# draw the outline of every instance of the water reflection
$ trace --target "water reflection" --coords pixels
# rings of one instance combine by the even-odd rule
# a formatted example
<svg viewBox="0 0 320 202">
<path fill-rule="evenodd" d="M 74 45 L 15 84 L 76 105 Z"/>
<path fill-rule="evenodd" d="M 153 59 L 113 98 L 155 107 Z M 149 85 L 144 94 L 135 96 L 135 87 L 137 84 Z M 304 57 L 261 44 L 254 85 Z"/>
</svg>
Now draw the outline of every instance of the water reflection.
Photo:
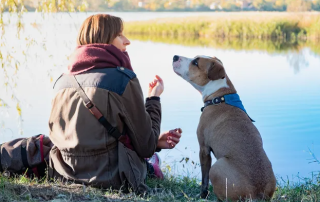
<svg viewBox="0 0 320 202">
<path fill-rule="evenodd" d="M 299 72 L 301 68 L 304 68 L 308 66 L 308 62 L 305 57 L 305 53 L 301 50 L 308 48 L 316 55 L 320 55 L 320 42 L 316 41 L 296 41 L 276 40 L 272 40 L 250 39 L 251 40 L 232 38 L 211 38 L 213 39 L 206 38 L 184 37 L 175 37 L 161 36 L 132 35 L 128 35 L 130 39 L 142 41 L 149 41 L 168 44 L 175 44 L 179 45 L 195 47 L 197 46 L 214 48 L 227 50 L 248 51 L 253 51 L 266 52 L 269 54 L 279 55 L 280 54 L 286 54 L 289 62 L 295 73 Z"/>
<path fill-rule="evenodd" d="M 295 41 L 277 40 L 273 40 L 251 39 L 225 38 L 206 38 L 184 37 L 172 37 L 157 35 L 128 35 L 130 39 L 142 41 L 148 41 L 164 43 L 169 44 L 174 44 L 186 46 L 194 46 L 209 47 L 221 49 L 244 50 L 249 51 L 253 50 L 267 52 L 271 54 L 275 53 L 280 54 L 278 53 L 299 52 L 303 48 L 308 47 L 316 54 L 320 54 L 320 41 Z"/>
<path fill-rule="evenodd" d="M 307 67 L 308 67 L 309 64 L 305 56 L 305 53 L 301 51 L 299 52 L 294 52 L 288 55 L 287 58 L 291 67 L 293 68 L 294 72 L 295 73 L 299 73 L 300 69 Z"/>
</svg>

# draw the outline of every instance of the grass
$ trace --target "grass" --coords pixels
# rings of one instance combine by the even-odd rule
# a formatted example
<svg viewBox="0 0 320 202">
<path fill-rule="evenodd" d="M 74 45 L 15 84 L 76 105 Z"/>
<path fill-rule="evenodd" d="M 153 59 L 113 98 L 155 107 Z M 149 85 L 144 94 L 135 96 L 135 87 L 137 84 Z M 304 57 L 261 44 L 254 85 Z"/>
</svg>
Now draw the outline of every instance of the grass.
<svg viewBox="0 0 320 202">
<path fill-rule="evenodd" d="M 176 201 L 217 201 L 217 199 L 212 192 L 212 187 L 210 187 L 210 194 L 208 199 L 206 200 L 199 199 L 200 185 L 198 180 L 186 177 L 180 178 L 168 175 L 166 175 L 166 180 L 160 180 L 148 179 L 147 184 L 152 188 L 159 188 L 162 190 L 152 195 L 143 197 L 138 196 L 133 193 L 126 194 L 116 191 L 99 189 L 70 183 L 66 184 L 58 181 L 53 182 L 49 182 L 45 179 L 41 180 L 34 180 L 26 178 L 23 176 L 8 178 L 0 174 L 0 201 L 51 201 L 55 202 L 70 201 L 143 201 L 167 201 L 171 202 Z M 282 179 L 278 180 L 277 189 L 271 201 L 277 202 L 300 201 L 306 201 L 315 202 L 320 200 L 320 173 L 313 175 L 310 178 L 302 179 L 297 183 L 291 183 Z"/>
<path fill-rule="evenodd" d="M 187 17 L 181 18 L 172 18 L 151 20 L 147 21 L 131 22 L 127 22 L 125 25 L 125 32 L 129 34 L 142 35 L 146 35 L 169 36 L 174 37 L 181 36 L 209 38 L 215 37 L 222 38 L 240 38 L 244 39 L 253 38 L 264 39 L 268 38 L 279 39 L 320 39 L 320 15 L 318 12 L 300 13 L 255 12 L 242 12 L 240 13 L 223 14 L 212 16 Z"/>
</svg>

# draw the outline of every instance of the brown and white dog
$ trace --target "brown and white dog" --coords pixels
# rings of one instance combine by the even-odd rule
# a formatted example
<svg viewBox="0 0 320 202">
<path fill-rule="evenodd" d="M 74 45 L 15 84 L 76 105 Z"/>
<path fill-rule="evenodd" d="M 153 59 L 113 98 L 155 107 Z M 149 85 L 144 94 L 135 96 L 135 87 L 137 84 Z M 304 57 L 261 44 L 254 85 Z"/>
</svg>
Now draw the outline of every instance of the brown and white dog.
<svg viewBox="0 0 320 202">
<path fill-rule="evenodd" d="M 219 59 L 205 56 L 198 56 L 194 58 L 188 58 L 175 55 L 173 59 L 173 71 L 187 81 L 202 94 L 202 98 L 205 103 L 219 99 L 222 103 L 207 105 L 203 110 L 197 130 L 197 134 L 200 147 L 200 159 L 202 175 L 201 197 L 206 198 L 208 194 L 209 177 L 213 186 L 214 192 L 218 198 L 222 200 L 257 199 L 270 199 L 275 191 L 276 181 L 271 164 L 263 148 L 262 139 L 259 132 L 243 109 L 227 104 L 224 100 L 229 95 L 235 95 L 236 91 L 226 73 L 222 63 Z M 212 152 L 217 160 L 212 166 L 210 152 Z"/>
</svg>

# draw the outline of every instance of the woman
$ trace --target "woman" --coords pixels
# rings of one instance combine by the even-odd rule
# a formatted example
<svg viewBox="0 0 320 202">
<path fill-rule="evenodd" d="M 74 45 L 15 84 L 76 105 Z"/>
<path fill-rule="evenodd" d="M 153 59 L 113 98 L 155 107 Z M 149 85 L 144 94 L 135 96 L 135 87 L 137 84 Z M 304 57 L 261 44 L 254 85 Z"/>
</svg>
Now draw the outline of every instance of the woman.
<svg viewBox="0 0 320 202">
<path fill-rule="evenodd" d="M 162 174 L 158 164 L 158 156 L 154 155 L 156 150 L 175 148 L 181 136 L 181 129 L 176 129 L 160 134 L 161 112 L 160 96 L 164 89 L 162 80 L 158 75 L 149 85 L 148 96 L 145 103 L 139 82 L 132 69 L 129 57 L 126 51 L 126 46 L 130 45 L 130 41 L 123 35 L 123 24 L 120 18 L 104 14 L 92 15 L 85 20 L 80 29 L 77 40 L 78 46 L 71 57 L 68 72 L 59 78 L 54 87 L 56 93 L 52 103 L 52 109 L 49 121 L 50 137 L 54 145 L 50 153 L 50 163 L 49 176 L 107 188 L 119 189 L 123 186 L 130 187 L 139 192 L 145 192 L 149 188 L 144 184 L 148 167 L 155 171 L 155 175 L 161 178 Z M 99 122 L 95 113 L 100 112 L 115 130 L 124 135 L 118 141 L 105 126 Z M 153 166 L 147 163 L 145 159 L 153 156 Z M 94 104 L 94 108 L 87 107 L 90 100 Z M 83 105 L 86 96 L 90 99 Z"/>
</svg>

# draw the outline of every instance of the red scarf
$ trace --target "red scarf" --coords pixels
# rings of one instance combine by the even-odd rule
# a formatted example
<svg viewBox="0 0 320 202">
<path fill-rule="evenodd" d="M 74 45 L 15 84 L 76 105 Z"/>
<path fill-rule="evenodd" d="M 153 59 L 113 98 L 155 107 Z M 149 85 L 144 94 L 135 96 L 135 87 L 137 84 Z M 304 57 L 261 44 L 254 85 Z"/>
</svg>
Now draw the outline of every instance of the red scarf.
<svg viewBox="0 0 320 202">
<path fill-rule="evenodd" d="M 113 45 L 107 44 L 89 44 L 87 45 L 78 46 L 74 52 L 71 56 L 69 61 L 68 70 L 67 74 L 76 75 L 92 69 L 110 68 L 121 67 L 128 68 L 126 69 L 133 70 L 131 64 L 129 56 L 127 52 L 123 52 L 121 51 Z"/>
</svg>

